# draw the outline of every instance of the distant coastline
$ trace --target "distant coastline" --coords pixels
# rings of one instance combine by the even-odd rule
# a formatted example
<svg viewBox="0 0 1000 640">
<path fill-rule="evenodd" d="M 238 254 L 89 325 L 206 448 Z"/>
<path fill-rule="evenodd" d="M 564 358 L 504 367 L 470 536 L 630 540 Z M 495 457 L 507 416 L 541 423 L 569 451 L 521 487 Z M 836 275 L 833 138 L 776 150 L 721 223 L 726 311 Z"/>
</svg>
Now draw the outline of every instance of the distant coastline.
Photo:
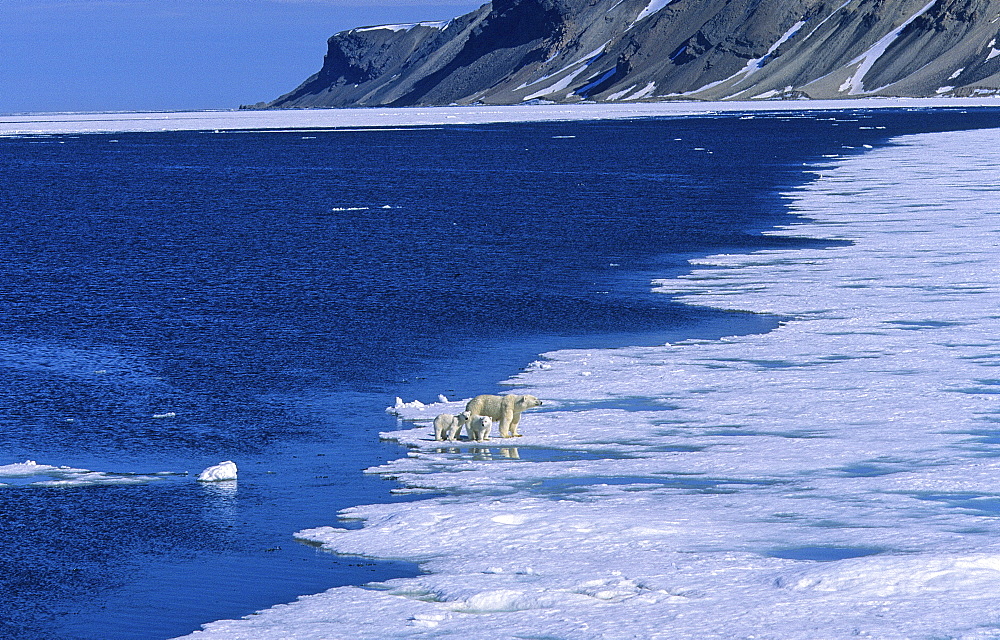
<svg viewBox="0 0 1000 640">
<path fill-rule="evenodd" d="M 43 113 L 0 115 L 0 135 L 52 135 L 82 133 L 110 133 L 176 131 L 302 130 L 315 129 L 386 128 L 515 122 L 597 120 L 708 115 L 720 113 L 899 108 L 963 108 L 1000 107 L 1000 98 L 876 98 L 833 100 L 791 100 L 727 102 L 668 101 L 622 104 L 605 104 L 482 106 L 264 110 L 226 110 L 147 112 Z"/>
</svg>

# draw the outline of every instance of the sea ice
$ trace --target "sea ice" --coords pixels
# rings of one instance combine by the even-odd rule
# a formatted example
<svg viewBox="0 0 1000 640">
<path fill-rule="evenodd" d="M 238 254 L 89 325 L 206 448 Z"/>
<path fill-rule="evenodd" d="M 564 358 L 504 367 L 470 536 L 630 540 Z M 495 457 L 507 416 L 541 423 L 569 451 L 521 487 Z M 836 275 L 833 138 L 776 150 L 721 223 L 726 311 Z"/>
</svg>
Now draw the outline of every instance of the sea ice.
<svg viewBox="0 0 1000 640">
<path fill-rule="evenodd" d="M 182 131 L 214 131 L 220 134 L 230 131 L 255 130 L 277 132 L 336 129 L 342 130 L 461 124 L 479 124 L 513 122 L 578 121 L 659 117 L 681 117 L 720 113 L 792 111 L 859 108 L 863 109 L 996 106 L 1000 101 L 996 97 L 983 96 L 972 98 L 877 98 L 842 100 L 779 101 L 663 102 L 595 104 L 542 104 L 499 106 L 463 106 L 411 108 L 266 110 L 173 112 L 20 114 L 0 116 L 0 136 L 33 136 L 90 133 Z M 631 101 L 653 96 L 656 83 L 650 82 L 641 90 L 624 98 Z M 575 62 L 564 70 L 589 59 L 585 58 Z"/>
<path fill-rule="evenodd" d="M 367 470 L 432 496 L 422 500 L 350 508 L 340 516 L 365 522 L 361 529 L 318 527 L 296 535 L 338 553 L 419 561 L 426 573 L 365 588 L 341 587 L 239 620 L 214 622 L 190 637 L 202 640 L 349 637 L 361 640 L 417 637 L 723 640 L 751 637 L 812 640 L 947 638 L 967 640 L 998 638 L 1000 567 L 1000 464 L 998 391 L 1000 387 L 1000 276 L 1000 130 L 908 135 L 881 149 L 820 161 L 815 180 L 784 195 L 801 220 L 767 233 L 780 236 L 808 236 L 841 241 L 809 249 L 772 249 L 699 258 L 688 275 L 656 281 L 658 290 L 690 305 L 778 314 L 787 319 L 772 333 L 679 342 L 662 346 L 555 351 L 507 382 L 521 392 L 539 396 L 546 405 L 523 415 L 524 438 L 497 441 L 470 458 L 433 442 L 424 422 L 445 405 L 394 407 L 402 428 L 382 436 L 411 446 L 410 456 Z M 599 457 L 528 462 L 511 453 L 547 447 L 604 453 Z M 829 557 L 796 551 L 830 549 Z"/>
<path fill-rule="evenodd" d="M 33 459 L 24 462 L 5 465 L 0 465 L 0 479 L 8 479 L 17 481 L 3 483 L 4 487 L 17 486 L 42 487 L 70 487 L 145 484 L 161 478 L 167 474 L 154 474 L 144 475 L 140 474 L 100 472 L 66 466 L 56 466 L 36 463 Z"/>
<path fill-rule="evenodd" d="M 395 397 L 395 404 L 391 407 L 386 408 L 386 413 L 395 413 L 403 409 L 417 409 L 422 411 L 427 405 L 417 399 L 409 402 L 405 402 L 399 397 Z"/>
<path fill-rule="evenodd" d="M 208 467 L 199 474 L 197 481 L 204 482 L 230 481 L 237 480 L 238 467 L 233 461 L 225 461 L 213 466 Z"/>
</svg>

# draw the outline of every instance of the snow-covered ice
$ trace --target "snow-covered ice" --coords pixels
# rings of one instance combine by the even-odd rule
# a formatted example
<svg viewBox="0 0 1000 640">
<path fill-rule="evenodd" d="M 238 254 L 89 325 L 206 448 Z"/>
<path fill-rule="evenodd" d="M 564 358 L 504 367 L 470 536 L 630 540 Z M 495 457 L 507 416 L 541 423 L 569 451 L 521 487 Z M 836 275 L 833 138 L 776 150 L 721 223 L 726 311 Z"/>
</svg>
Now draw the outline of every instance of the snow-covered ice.
<svg viewBox="0 0 1000 640">
<path fill-rule="evenodd" d="M 423 410 L 429 405 L 427 405 L 419 400 L 415 400 L 407 402 L 396 396 L 394 406 L 385 408 L 387 413 L 396 413 L 400 410 L 405 409 L 412 409 Z"/>
<path fill-rule="evenodd" d="M 48 487 L 76 487 L 110 485 L 124 485 L 145 484 L 173 474 L 166 473 L 146 474 L 115 473 L 95 471 L 67 466 L 59 466 L 40 464 L 33 460 L 26 460 L 26 462 L 0 465 L 0 488 L 15 486 Z"/>
<path fill-rule="evenodd" d="M 197 479 L 200 482 L 209 482 L 230 481 L 237 480 L 238 471 L 237 466 L 233 461 L 225 461 L 202 470 Z"/>
<path fill-rule="evenodd" d="M 769 233 L 839 240 L 821 248 L 764 251 L 699 259 L 687 276 L 655 282 L 657 289 L 692 305 L 779 314 L 788 320 L 771 333 L 648 347 L 564 350 L 545 354 L 508 383 L 546 402 L 521 418 L 523 437 L 482 447 L 442 447 L 433 441 L 428 420 L 447 405 L 392 407 L 408 421 L 384 437 L 412 445 L 411 454 L 368 471 L 399 480 L 407 491 L 435 494 L 421 501 L 348 508 L 341 517 L 365 522 L 361 529 L 319 527 L 297 535 L 337 553 L 419 561 L 427 573 L 365 588 L 341 587 L 235 621 L 217 621 L 191 636 L 198 639 L 463 638 L 683 639 L 1000 638 L 1000 374 L 1000 129 L 900 137 L 890 146 L 815 166 L 816 179 L 786 195 L 802 221 Z"/>
<path fill-rule="evenodd" d="M 73 133 L 145 132 L 164 131 L 202 131 L 220 133 L 248 130 L 265 130 L 278 132 L 333 128 L 337 129 L 477 124 L 513 122 L 575 121 L 661 117 L 682 117 L 705 114 L 764 111 L 790 111 L 863 108 L 907 108 L 996 106 L 1000 101 L 997 97 L 972 98 L 875 98 L 839 100 L 780 101 L 666 102 L 557 105 L 467 106 L 411 108 L 320 109 L 109 113 L 53 113 L 0 115 L 0 135 L 51 135 Z M 625 99 L 636 100 L 652 96 L 656 83 L 649 83 L 646 87 Z"/>
</svg>

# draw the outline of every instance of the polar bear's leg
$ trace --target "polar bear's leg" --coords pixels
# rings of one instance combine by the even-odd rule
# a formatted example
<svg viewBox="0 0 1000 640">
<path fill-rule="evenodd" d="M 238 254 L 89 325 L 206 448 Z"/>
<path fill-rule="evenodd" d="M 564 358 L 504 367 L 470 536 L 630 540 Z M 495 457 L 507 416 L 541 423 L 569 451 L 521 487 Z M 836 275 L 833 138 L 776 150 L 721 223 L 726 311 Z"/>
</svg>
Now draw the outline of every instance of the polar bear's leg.
<svg viewBox="0 0 1000 640">
<path fill-rule="evenodd" d="M 466 410 L 467 416 L 465 423 L 466 429 L 470 440 L 475 440 L 474 431 L 474 426 L 480 415 L 478 406 L 473 405 L 471 401 Z"/>
<path fill-rule="evenodd" d="M 518 433 L 519 420 L 521 416 L 520 412 L 513 412 L 512 419 L 509 428 L 509 437 L 522 437 L 522 434 Z"/>
<path fill-rule="evenodd" d="M 510 437 L 510 431 L 514 413 L 511 409 L 505 407 L 502 413 L 499 426 L 499 436 L 505 438 Z"/>
<path fill-rule="evenodd" d="M 434 427 L 434 439 L 437 441 L 441 441 L 445 439 L 447 429 L 447 425 L 445 421 L 442 416 L 438 416 L 434 421 L 433 425 Z"/>
<path fill-rule="evenodd" d="M 492 420 L 487 416 L 477 416 L 469 422 L 468 426 L 470 434 L 470 439 L 478 442 L 482 442 L 488 440 L 492 424 Z"/>
<path fill-rule="evenodd" d="M 456 424 L 453 431 L 451 440 L 456 440 L 460 439 L 462 430 L 468 423 L 470 413 L 466 410 L 456 414 Z"/>
</svg>

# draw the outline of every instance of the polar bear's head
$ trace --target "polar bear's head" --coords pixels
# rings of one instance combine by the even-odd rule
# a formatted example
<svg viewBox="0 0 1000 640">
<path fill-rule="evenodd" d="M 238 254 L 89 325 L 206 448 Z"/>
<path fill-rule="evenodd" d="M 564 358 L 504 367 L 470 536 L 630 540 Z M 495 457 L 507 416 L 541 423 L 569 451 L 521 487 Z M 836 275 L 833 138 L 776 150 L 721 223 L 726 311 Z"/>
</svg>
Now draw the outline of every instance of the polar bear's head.
<svg viewBox="0 0 1000 640">
<path fill-rule="evenodd" d="M 471 416 L 471 411 L 465 410 L 455 415 L 458 420 L 459 424 L 463 425 L 467 423 Z"/>
<path fill-rule="evenodd" d="M 542 402 L 537 397 L 530 395 L 520 395 L 516 401 L 516 405 L 519 410 L 524 410 L 536 407 L 541 406 Z"/>
</svg>

